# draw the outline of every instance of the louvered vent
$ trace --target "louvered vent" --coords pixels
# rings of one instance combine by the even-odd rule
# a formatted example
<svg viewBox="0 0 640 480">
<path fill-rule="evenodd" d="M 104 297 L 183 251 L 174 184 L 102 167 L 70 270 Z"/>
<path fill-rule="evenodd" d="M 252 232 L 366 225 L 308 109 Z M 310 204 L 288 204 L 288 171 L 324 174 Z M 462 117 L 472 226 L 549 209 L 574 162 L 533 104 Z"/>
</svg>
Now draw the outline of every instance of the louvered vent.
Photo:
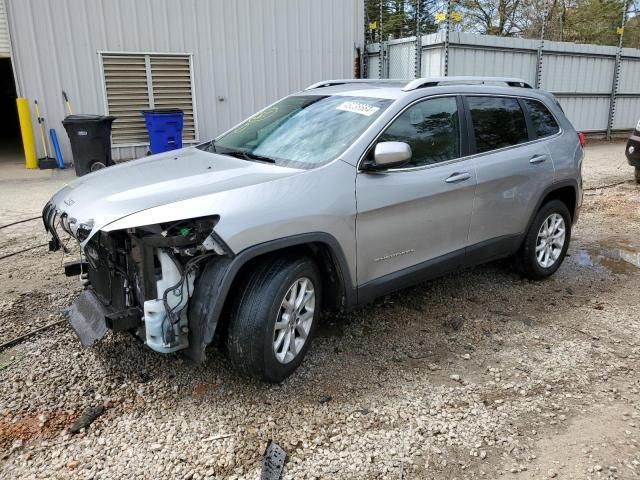
<svg viewBox="0 0 640 480">
<path fill-rule="evenodd" d="M 141 110 L 152 108 L 163 109 L 178 108 L 184 111 L 184 120 L 183 141 L 187 142 L 196 140 L 196 134 L 191 81 L 190 57 L 182 55 L 160 55 L 106 54 L 102 56 L 108 114 L 117 117 L 113 125 L 112 144 L 117 145 L 135 145 L 148 143 L 148 137 Z"/>
<path fill-rule="evenodd" d="M 154 108 L 178 108 L 184 111 L 184 124 L 183 141 L 195 140 L 195 126 L 192 99 L 190 68 L 190 57 L 170 56 L 150 56 L 153 91 Z"/>
<path fill-rule="evenodd" d="M 135 144 L 146 143 L 148 138 L 143 118 L 139 111 L 150 108 L 149 95 L 147 83 L 146 62 L 144 55 L 103 55 L 103 64 L 108 114 L 117 117 L 113 125 L 112 144 Z"/>
<path fill-rule="evenodd" d="M 10 58 L 9 34 L 6 10 L 4 0 L 0 0 L 0 58 Z"/>
</svg>

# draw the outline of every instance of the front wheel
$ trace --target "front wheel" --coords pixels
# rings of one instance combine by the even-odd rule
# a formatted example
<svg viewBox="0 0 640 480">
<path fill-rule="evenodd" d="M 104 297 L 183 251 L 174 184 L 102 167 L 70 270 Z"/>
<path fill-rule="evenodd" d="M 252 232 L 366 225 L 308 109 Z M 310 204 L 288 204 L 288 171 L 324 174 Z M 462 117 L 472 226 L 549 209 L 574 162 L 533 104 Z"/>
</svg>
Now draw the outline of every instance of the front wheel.
<svg viewBox="0 0 640 480">
<path fill-rule="evenodd" d="M 269 259 L 261 264 L 249 274 L 242 293 L 237 296 L 232 310 L 227 338 L 227 350 L 231 361 L 236 369 L 246 374 L 272 382 L 279 382 L 290 376 L 301 363 L 309 347 L 319 317 L 322 294 L 322 284 L 319 271 L 314 262 L 308 257 L 285 257 Z"/>
<path fill-rule="evenodd" d="M 517 255 L 517 259 L 521 272 L 525 277 L 536 280 L 543 279 L 553 274 L 563 262 L 569 245 L 571 233 L 571 216 L 565 204 L 559 200 L 552 200 L 541 207 L 530 226 L 521 248 Z"/>
<path fill-rule="evenodd" d="M 635 167 L 635 179 L 638 184 L 640 184 L 640 167 Z"/>
</svg>

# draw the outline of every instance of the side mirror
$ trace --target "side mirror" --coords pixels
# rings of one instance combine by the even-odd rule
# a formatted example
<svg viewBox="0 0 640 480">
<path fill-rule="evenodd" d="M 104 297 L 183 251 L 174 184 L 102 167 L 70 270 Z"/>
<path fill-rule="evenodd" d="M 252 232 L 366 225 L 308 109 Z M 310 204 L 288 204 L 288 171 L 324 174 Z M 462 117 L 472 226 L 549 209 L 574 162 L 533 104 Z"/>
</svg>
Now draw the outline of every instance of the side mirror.
<svg viewBox="0 0 640 480">
<path fill-rule="evenodd" d="M 373 158 L 373 160 L 368 162 L 364 165 L 366 170 L 372 171 L 383 170 L 394 167 L 400 166 L 410 161 L 412 157 L 412 151 L 410 146 L 404 142 L 380 142 L 375 147 Z"/>
</svg>

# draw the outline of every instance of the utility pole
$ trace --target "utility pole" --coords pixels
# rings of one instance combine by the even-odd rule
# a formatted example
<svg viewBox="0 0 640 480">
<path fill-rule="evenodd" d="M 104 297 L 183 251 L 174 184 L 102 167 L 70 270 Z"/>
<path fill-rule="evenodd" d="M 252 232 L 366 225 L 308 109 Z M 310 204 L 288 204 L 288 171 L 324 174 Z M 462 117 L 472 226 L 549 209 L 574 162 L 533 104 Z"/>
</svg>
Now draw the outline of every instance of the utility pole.
<svg viewBox="0 0 640 480">
<path fill-rule="evenodd" d="M 379 24 L 378 28 L 379 38 L 379 42 L 382 43 L 383 39 L 382 18 L 383 20 L 383 1 L 385 0 L 380 0 L 379 9 Z"/>
<path fill-rule="evenodd" d="M 625 0 L 622 14 L 621 25 L 618 29 L 619 38 L 615 61 L 614 73 L 613 78 L 608 121 L 606 136 L 608 140 L 611 138 L 611 132 L 613 127 L 615 116 L 616 98 L 619 85 L 621 65 L 622 61 L 621 56 L 623 44 L 624 29 L 626 20 L 628 4 L 628 0 Z"/>
<path fill-rule="evenodd" d="M 416 22 L 415 29 L 415 33 L 416 37 L 415 46 L 414 71 L 414 78 L 421 78 L 421 59 L 422 55 L 421 40 L 421 0 L 416 0 L 415 21 Z"/>
<path fill-rule="evenodd" d="M 546 23 L 548 15 L 548 0 L 544 0 L 543 13 L 541 29 L 540 36 L 540 41 L 537 53 L 536 77 L 535 80 L 535 88 L 540 88 L 542 80 L 542 69 L 544 41 Z"/>
<path fill-rule="evenodd" d="M 449 46 L 450 36 L 451 22 L 452 4 L 452 0 L 447 0 L 446 20 L 445 28 L 444 61 L 444 76 L 448 76 L 449 66 Z"/>
</svg>

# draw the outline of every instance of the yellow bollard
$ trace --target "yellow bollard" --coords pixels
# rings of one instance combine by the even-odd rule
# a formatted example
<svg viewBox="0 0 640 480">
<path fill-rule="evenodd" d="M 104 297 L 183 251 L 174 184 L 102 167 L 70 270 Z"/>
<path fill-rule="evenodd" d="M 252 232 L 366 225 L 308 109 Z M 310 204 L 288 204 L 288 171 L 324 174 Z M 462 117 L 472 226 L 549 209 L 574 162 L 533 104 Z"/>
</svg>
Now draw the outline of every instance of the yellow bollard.
<svg viewBox="0 0 640 480">
<path fill-rule="evenodd" d="M 23 146 L 25 158 L 25 167 L 29 169 L 34 169 L 38 168 L 38 164 L 34 138 L 33 133 L 28 100 L 22 97 L 16 99 Z"/>
</svg>

